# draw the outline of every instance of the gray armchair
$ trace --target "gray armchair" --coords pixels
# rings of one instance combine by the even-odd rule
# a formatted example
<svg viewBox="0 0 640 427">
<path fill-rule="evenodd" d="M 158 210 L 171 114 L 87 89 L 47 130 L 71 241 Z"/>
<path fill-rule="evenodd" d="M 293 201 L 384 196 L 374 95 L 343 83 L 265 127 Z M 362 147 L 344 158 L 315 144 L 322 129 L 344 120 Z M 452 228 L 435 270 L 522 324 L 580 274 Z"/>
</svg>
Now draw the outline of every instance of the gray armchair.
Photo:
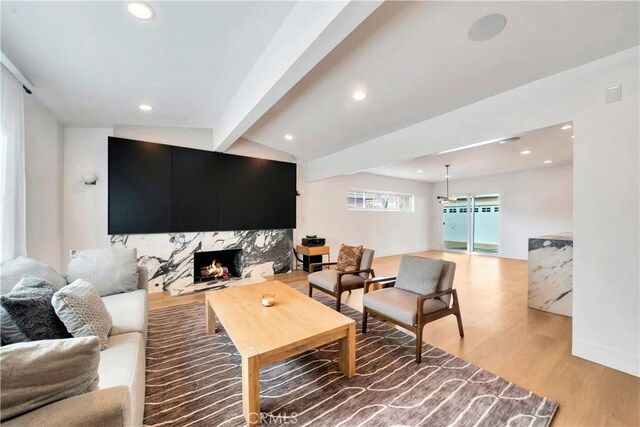
<svg viewBox="0 0 640 427">
<path fill-rule="evenodd" d="M 426 324 L 451 314 L 456 315 L 460 337 L 464 337 L 461 315 L 457 293 L 453 286 L 456 264 L 449 261 L 442 261 L 442 267 L 435 292 L 427 294 L 418 293 L 421 287 L 421 279 L 415 271 L 401 271 L 412 267 L 406 266 L 403 258 L 400 268 L 399 275 L 404 273 L 405 283 L 407 277 L 414 283 L 407 286 L 395 287 L 397 277 L 385 277 L 368 280 L 364 287 L 362 332 L 366 334 L 368 313 L 376 314 L 375 315 L 411 331 L 416 334 L 416 362 L 421 363 L 423 329 Z M 371 284 L 376 284 L 383 288 L 375 291 L 369 291 Z M 414 266 L 421 263 L 417 257 L 409 257 L 414 259 Z M 428 263 L 433 260 L 425 257 L 423 263 Z"/>
<path fill-rule="evenodd" d="M 339 313 L 341 309 L 341 294 L 347 290 L 350 294 L 353 289 L 359 289 L 364 287 L 366 281 L 371 278 L 375 278 L 375 274 L 372 266 L 375 251 L 370 249 L 364 248 L 362 255 L 359 268 L 357 271 L 344 272 L 329 268 L 335 266 L 337 262 L 319 263 L 311 264 L 308 279 L 309 284 L 308 295 L 311 297 L 314 288 L 318 290 L 326 293 L 336 298 L 336 309 Z"/>
</svg>

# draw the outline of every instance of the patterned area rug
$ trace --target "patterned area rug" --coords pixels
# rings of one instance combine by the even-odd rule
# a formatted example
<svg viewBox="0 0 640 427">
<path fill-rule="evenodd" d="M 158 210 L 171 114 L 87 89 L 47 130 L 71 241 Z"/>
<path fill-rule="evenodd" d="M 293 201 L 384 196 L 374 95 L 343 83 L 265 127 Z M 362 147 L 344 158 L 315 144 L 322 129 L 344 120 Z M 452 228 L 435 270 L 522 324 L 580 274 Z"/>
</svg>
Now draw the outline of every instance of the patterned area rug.
<svg viewBox="0 0 640 427">
<path fill-rule="evenodd" d="M 335 343 L 262 369 L 260 381 L 263 424 L 271 425 L 324 426 L 549 426 L 558 404 L 468 363 L 433 346 L 425 345 L 422 363 L 416 365 L 414 357 L 414 338 L 382 322 L 370 318 L 368 334 L 357 334 L 357 376 L 349 380 L 337 368 Z M 213 336 L 206 336 L 204 303 L 194 303 L 150 312 L 148 339 L 146 398 L 144 424 L 151 426 L 245 426 L 242 414 L 240 357 L 228 336 L 222 330 Z M 361 313 L 343 305 L 343 313 L 356 320 L 360 332 Z M 317 294 L 316 299 L 333 307 L 333 300 Z"/>
</svg>

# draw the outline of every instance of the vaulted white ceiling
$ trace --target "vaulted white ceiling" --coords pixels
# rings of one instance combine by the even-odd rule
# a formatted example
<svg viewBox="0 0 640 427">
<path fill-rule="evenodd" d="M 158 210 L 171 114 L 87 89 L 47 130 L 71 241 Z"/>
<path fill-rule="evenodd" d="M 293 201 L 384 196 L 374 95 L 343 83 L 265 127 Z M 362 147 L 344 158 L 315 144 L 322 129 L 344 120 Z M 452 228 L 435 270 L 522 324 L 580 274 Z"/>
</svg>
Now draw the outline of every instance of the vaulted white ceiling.
<svg viewBox="0 0 640 427">
<path fill-rule="evenodd" d="M 573 161 L 573 129 L 561 129 L 567 122 L 546 128 L 539 129 L 518 135 L 518 140 L 500 142 L 495 141 L 482 145 L 445 153 L 423 156 L 406 162 L 374 168 L 365 171 L 375 174 L 399 178 L 430 182 L 440 182 L 445 181 L 445 165 L 450 164 L 450 179 L 458 179 L 502 174 L 561 166 L 571 165 Z M 549 159 L 552 163 L 543 163 Z"/>
<path fill-rule="evenodd" d="M 34 84 L 34 94 L 64 122 L 84 125 L 99 124 L 103 125 L 124 124 L 170 126 L 212 127 L 294 6 L 296 2 L 278 1 L 221 2 L 163 1 L 152 2 L 157 17 L 149 21 L 138 20 L 127 13 L 127 3 L 122 1 L 52 1 L 48 2 L 2 1 L 2 50 Z M 155 110 L 150 113 L 140 112 L 137 106 L 142 103 L 151 104 Z"/>
<path fill-rule="evenodd" d="M 436 2 L 387 2 L 381 6 L 293 88 L 245 134 L 246 138 L 291 153 L 303 160 L 316 159 L 541 78 L 594 60 L 638 44 L 638 2 L 520 2 Z M 483 42 L 473 42 L 467 36 L 470 27 L 479 18 L 492 13 L 501 13 L 508 19 L 504 31 L 494 38 Z M 363 101 L 356 102 L 351 98 L 353 90 L 364 89 L 369 96 Z M 293 141 L 284 140 L 284 134 L 293 134 Z"/>
<path fill-rule="evenodd" d="M 213 128 L 212 149 L 224 150 L 240 136 L 296 156 L 300 161 L 317 159 L 555 73 L 583 64 L 638 44 L 638 2 L 550 2 L 482 2 L 434 1 L 388 2 L 343 2 L 236 1 L 222 2 L 152 1 L 157 18 L 142 22 L 127 14 L 125 1 L 76 2 L 58 1 L 42 2 L 2 1 L 1 49 L 34 84 L 34 94 L 67 125 L 135 125 Z M 472 23 L 490 13 L 501 13 L 508 19 L 504 31 L 492 40 L 474 43 L 466 36 Z M 352 101 L 353 90 L 365 90 L 369 96 L 362 102 Z M 154 111 L 148 114 L 137 109 L 140 103 L 152 104 Z M 294 135 L 293 142 L 283 139 L 286 133 Z"/>
</svg>

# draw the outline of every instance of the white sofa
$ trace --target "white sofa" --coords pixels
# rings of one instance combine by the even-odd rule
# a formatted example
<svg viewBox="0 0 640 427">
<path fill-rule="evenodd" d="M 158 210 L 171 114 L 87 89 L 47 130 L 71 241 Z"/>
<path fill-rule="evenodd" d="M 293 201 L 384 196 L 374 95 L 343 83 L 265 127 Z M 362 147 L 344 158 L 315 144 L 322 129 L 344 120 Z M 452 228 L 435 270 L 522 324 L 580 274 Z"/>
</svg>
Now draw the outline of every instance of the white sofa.
<svg viewBox="0 0 640 427">
<path fill-rule="evenodd" d="M 147 295 L 148 273 L 145 267 L 138 267 L 138 289 L 134 291 L 101 297 L 113 320 L 113 326 L 111 330 L 107 349 L 101 352 L 99 366 L 99 383 L 98 390 L 56 402 L 3 422 L 3 426 L 63 426 L 67 427 L 78 426 L 141 426 L 143 421 L 145 390 L 145 357 L 148 315 L 148 300 Z"/>
</svg>

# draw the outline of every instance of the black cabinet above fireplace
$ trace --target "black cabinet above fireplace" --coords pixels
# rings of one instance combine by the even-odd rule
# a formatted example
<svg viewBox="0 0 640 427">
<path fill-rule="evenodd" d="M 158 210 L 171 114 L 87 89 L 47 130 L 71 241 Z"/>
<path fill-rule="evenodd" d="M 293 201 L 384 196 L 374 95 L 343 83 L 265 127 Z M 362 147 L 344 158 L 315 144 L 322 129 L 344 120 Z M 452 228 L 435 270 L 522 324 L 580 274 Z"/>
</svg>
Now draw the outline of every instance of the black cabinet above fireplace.
<svg viewBox="0 0 640 427">
<path fill-rule="evenodd" d="M 261 159 L 110 137 L 108 150 L 109 176 L 109 203 L 108 214 L 109 234 L 132 234 L 178 232 L 223 231 L 296 228 L 296 164 Z"/>
</svg>

